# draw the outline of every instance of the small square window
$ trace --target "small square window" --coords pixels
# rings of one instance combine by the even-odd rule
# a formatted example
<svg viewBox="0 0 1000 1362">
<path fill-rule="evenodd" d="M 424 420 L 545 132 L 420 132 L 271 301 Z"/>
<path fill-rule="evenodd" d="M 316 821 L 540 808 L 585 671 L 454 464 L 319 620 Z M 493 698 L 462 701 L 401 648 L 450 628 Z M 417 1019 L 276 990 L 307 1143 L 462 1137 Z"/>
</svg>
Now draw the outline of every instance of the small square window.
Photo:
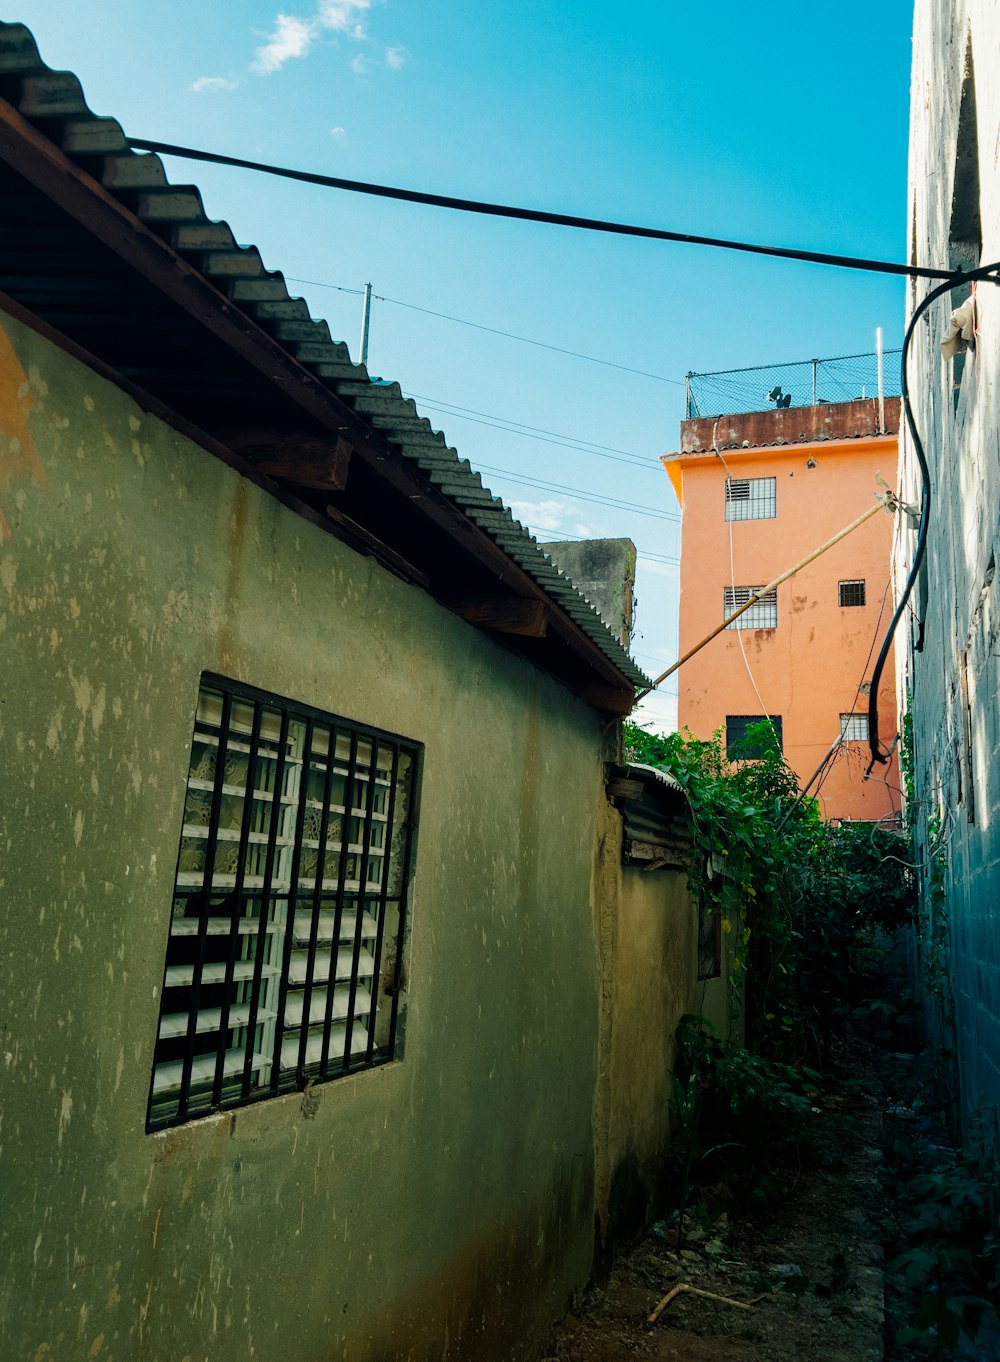
<svg viewBox="0 0 1000 1362">
<path fill-rule="evenodd" d="M 186 791 L 147 1123 L 150 1130 L 181 1123 L 220 1108 L 235 1107 L 385 1062 L 393 1057 L 420 747 L 414 743 L 213 677 L 205 679 L 199 693 Z"/>
<path fill-rule="evenodd" d="M 727 629 L 771 629 L 777 627 L 777 602 L 776 591 L 770 591 L 735 620 L 727 625 Z M 762 589 L 758 586 L 741 586 L 739 587 L 725 587 L 724 592 L 724 620 L 743 607 Z"/>
<path fill-rule="evenodd" d="M 783 738 L 782 715 L 772 715 L 767 718 L 758 715 L 726 715 L 726 754 L 732 760 L 752 760 L 759 759 L 776 749 L 779 753 L 783 751 Z M 770 736 L 765 729 L 769 724 L 771 731 Z"/>
<path fill-rule="evenodd" d="M 776 477 L 744 479 L 727 478 L 725 486 L 725 521 L 734 521 L 776 518 Z"/>
<path fill-rule="evenodd" d="M 839 581 L 839 607 L 863 607 L 866 603 L 866 584 L 864 579 Z"/>
<path fill-rule="evenodd" d="M 867 713 L 841 713 L 840 718 L 840 731 L 842 740 L 846 742 L 857 741 L 868 741 L 869 735 L 869 719 Z"/>
</svg>

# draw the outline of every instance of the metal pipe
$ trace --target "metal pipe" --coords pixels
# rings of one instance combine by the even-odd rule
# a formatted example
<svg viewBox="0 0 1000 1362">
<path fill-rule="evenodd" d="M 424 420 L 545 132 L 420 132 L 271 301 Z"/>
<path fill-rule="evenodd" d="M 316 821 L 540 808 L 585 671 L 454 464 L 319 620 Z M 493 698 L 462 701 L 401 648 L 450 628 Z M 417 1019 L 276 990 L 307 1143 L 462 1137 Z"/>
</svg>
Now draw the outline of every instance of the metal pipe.
<svg viewBox="0 0 1000 1362">
<path fill-rule="evenodd" d="M 697 644 L 652 682 L 651 686 L 636 695 L 636 703 L 642 700 L 720 633 L 760 600 L 870 519 L 879 511 L 887 508 L 887 501 L 881 496 L 872 507 L 819 547 L 752 595 L 744 605 L 727 617 Z"/>
<path fill-rule="evenodd" d="M 363 297 L 363 305 L 362 326 L 359 350 L 359 362 L 362 366 L 367 364 L 369 339 L 371 295 L 372 286 L 370 282 L 365 285 Z"/>
<path fill-rule="evenodd" d="M 876 334 L 877 374 L 879 423 L 878 430 L 880 435 L 885 433 L 884 375 L 883 331 L 881 327 L 876 327 Z"/>
</svg>

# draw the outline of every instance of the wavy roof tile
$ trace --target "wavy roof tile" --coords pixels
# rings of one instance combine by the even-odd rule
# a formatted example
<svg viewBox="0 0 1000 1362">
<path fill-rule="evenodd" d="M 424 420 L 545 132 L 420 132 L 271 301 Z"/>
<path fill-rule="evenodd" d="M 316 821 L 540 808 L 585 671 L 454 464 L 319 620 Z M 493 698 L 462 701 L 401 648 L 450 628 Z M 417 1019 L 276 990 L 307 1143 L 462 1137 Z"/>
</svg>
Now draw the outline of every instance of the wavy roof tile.
<svg viewBox="0 0 1000 1362">
<path fill-rule="evenodd" d="M 597 612 L 471 467 L 402 393 L 397 383 L 373 382 L 364 366 L 353 363 L 345 344 L 332 338 L 326 320 L 313 318 L 304 299 L 290 295 L 283 274 L 267 269 L 256 247 L 240 245 L 228 222 L 208 219 L 198 187 L 171 184 L 158 155 L 133 151 L 118 120 L 93 114 L 76 75 L 47 68 L 31 33 L 23 24 L 0 22 L 0 93 L 28 121 L 159 235 L 245 314 L 263 326 L 284 349 L 414 465 L 545 592 L 634 688 L 650 684 Z"/>
</svg>

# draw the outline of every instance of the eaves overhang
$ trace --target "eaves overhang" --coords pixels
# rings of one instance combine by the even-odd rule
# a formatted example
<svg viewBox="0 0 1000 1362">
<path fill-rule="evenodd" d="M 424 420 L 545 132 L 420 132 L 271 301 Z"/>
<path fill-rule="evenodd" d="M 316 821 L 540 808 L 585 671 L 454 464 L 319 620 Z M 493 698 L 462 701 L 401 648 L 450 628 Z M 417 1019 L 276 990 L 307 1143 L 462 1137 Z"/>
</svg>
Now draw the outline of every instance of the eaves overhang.
<svg viewBox="0 0 1000 1362">
<path fill-rule="evenodd" d="M 0 293 L 0 304 L 128 390 L 138 402 L 256 481 L 315 523 L 434 595 L 442 604 L 547 670 L 598 710 L 626 714 L 647 679 L 588 602 L 503 504 L 395 384 L 374 379 L 287 288 L 282 273 L 267 269 L 256 247 L 240 245 L 228 223 L 207 218 L 197 186 L 170 184 L 159 156 L 131 151 L 120 123 L 91 113 L 76 75 L 47 68 L 26 26 L 0 22 Z"/>
<path fill-rule="evenodd" d="M 693 823 L 687 794 L 676 778 L 662 769 L 641 763 L 609 764 L 606 775 L 606 794 L 621 812 L 623 823 L 623 858 L 626 864 L 634 864 L 649 871 L 665 867 L 686 868 L 689 863 L 693 840 Z"/>
</svg>

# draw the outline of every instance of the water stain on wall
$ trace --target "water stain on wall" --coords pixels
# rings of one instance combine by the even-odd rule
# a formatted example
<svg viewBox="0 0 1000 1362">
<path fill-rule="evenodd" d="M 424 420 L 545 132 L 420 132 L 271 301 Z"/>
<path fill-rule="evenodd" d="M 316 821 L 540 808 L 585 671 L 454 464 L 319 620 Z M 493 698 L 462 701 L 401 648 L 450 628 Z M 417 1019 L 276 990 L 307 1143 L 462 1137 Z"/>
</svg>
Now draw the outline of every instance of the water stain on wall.
<svg viewBox="0 0 1000 1362">
<path fill-rule="evenodd" d="M 13 483 L 27 480 L 42 484 L 45 480 L 45 471 L 31 433 L 28 416 L 39 408 L 30 382 L 5 331 L 0 327 L 0 543 L 10 538 L 12 532 L 3 508 L 3 498 Z"/>
</svg>

